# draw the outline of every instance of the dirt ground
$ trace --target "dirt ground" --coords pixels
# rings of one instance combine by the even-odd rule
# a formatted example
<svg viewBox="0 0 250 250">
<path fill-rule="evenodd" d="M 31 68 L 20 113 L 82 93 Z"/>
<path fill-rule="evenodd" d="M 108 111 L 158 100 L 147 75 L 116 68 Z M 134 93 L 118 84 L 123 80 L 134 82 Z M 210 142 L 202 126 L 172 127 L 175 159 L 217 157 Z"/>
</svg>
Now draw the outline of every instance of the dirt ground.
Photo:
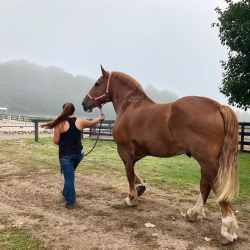
<svg viewBox="0 0 250 250">
<path fill-rule="evenodd" d="M 128 184 L 115 179 L 92 176 L 86 176 L 82 174 L 76 173 L 77 206 L 70 211 L 65 208 L 65 202 L 61 194 L 61 190 L 63 183 L 63 176 L 59 173 L 43 169 L 40 165 L 35 170 L 25 166 L 21 166 L 16 162 L 6 162 L 4 156 L 0 153 L 0 175 L 9 175 L 0 180 L 0 213 L 1 217 L 11 221 L 12 226 L 26 229 L 32 234 L 42 240 L 45 249 L 58 250 L 96 250 L 100 249 L 109 250 L 151 250 L 155 249 L 162 250 L 168 249 L 175 250 L 192 250 L 196 249 L 203 250 L 221 249 L 244 250 L 250 250 L 249 222 L 244 220 L 241 211 L 250 207 L 242 206 L 233 207 L 239 224 L 238 239 L 232 246 L 222 247 L 219 243 L 221 222 L 219 208 L 211 199 L 205 210 L 207 216 L 205 220 L 193 223 L 186 222 L 183 217 L 188 209 L 195 204 L 182 201 L 180 193 L 172 193 L 160 190 L 146 182 L 147 189 L 144 195 L 139 198 L 139 205 L 131 208 L 125 207 L 123 203 L 128 191 Z M 13 138 L 0 135 L 0 141 Z M 5 225 L 0 225 L 1 229 Z"/>
</svg>

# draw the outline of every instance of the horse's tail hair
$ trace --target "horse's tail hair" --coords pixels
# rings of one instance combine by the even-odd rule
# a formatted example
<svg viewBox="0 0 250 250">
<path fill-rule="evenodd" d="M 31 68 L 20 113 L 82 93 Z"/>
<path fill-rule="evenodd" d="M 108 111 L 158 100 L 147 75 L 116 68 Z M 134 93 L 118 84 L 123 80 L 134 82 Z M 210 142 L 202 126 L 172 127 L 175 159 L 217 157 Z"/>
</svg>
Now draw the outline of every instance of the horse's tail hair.
<svg viewBox="0 0 250 250">
<path fill-rule="evenodd" d="M 222 201 L 231 201 L 234 196 L 238 194 L 239 190 L 238 171 L 237 160 L 238 162 L 238 146 L 239 126 L 238 121 L 236 115 L 232 109 L 227 106 L 221 105 L 219 108 L 224 121 L 224 138 L 220 153 L 219 154 L 217 159 L 218 167 L 218 172 L 215 183 L 215 192 L 218 198 L 217 199 L 218 202 Z"/>
</svg>

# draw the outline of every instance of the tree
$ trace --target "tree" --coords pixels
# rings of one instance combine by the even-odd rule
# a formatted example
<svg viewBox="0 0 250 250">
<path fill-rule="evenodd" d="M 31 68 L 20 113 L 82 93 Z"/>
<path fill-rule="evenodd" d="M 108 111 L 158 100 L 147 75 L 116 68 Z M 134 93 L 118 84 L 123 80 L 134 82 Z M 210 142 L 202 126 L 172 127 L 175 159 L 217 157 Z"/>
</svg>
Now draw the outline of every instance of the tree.
<svg viewBox="0 0 250 250">
<path fill-rule="evenodd" d="M 220 92 L 229 98 L 228 103 L 233 106 L 246 110 L 250 108 L 250 0 L 243 0 L 235 3 L 231 0 L 225 0 L 228 4 L 228 6 L 223 12 L 218 6 L 215 10 L 219 15 L 218 19 L 220 23 L 214 23 L 211 25 L 219 27 L 219 36 L 222 45 L 227 46 L 229 50 L 228 55 L 228 61 L 221 61 L 222 68 L 224 68 L 222 84 L 219 88 Z"/>
</svg>

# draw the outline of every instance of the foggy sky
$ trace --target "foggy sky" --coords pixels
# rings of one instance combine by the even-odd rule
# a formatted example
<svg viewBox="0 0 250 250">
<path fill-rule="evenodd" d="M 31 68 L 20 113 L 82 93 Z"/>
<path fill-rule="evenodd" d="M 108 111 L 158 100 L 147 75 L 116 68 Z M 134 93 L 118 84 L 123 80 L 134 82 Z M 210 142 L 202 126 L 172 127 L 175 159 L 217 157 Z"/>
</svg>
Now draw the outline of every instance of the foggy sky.
<svg viewBox="0 0 250 250">
<path fill-rule="evenodd" d="M 214 10 L 218 5 L 223 9 L 228 5 L 222 0 L 104 0 L 45 0 L 41 1 L 27 0 L 0 0 L 0 46 L 1 50 L 0 57 L 0 62 L 5 62 L 10 60 L 21 59 L 44 66 L 54 66 L 63 68 L 66 72 L 88 76 L 97 79 L 101 76 L 100 63 L 108 71 L 120 71 L 128 74 L 140 82 L 144 88 L 150 84 L 160 90 L 166 89 L 175 93 L 180 97 L 190 95 L 205 96 L 216 100 L 223 104 L 227 104 L 227 100 L 218 90 L 222 80 L 222 69 L 219 61 L 227 58 L 227 48 L 221 45 L 218 35 L 218 28 L 212 28 L 211 24 L 217 21 L 218 16 Z"/>
</svg>

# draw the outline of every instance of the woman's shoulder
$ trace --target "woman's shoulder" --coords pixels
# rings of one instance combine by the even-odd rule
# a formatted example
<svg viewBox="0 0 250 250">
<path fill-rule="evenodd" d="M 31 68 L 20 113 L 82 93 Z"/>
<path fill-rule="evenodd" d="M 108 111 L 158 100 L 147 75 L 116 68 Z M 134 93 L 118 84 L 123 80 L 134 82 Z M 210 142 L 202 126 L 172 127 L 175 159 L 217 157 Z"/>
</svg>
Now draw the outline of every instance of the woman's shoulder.
<svg viewBox="0 0 250 250">
<path fill-rule="evenodd" d="M 88 120 L 84 118 L 80 118 L 76 117 L 76 120 L 82 121 L 86 121 Z"/>
<path fill-rule="evenodd" d="M 76 127 L 80 130 L 82 130 L 86 125 L 87 127 L 87 120 L 83 118 L 77 118 L 75 122 Z"/>
<path fill-rule="evenodd" d="M 76 123 L 83 124 L 85 124 L 87 120 L 83 118 L 76 118 Z"/>
</svg>

